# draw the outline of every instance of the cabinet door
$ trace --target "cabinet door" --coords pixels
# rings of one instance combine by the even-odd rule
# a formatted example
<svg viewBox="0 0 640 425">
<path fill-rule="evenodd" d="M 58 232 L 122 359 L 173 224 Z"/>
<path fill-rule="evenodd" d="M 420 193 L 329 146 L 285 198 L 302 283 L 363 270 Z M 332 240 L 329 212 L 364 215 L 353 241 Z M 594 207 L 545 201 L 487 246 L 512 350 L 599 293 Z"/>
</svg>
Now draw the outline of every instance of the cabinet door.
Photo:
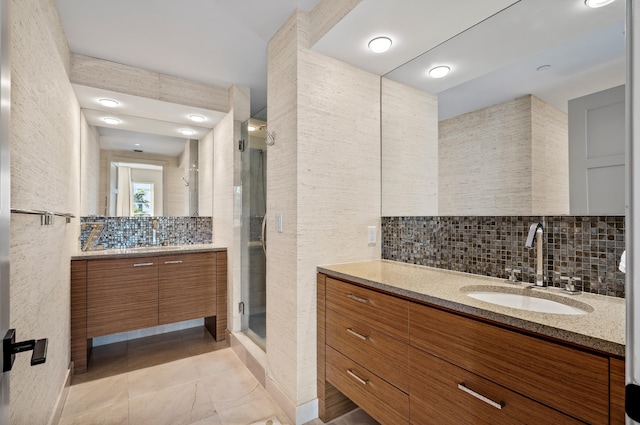
<svg viewBox="0 0 640 425">
<path fill-rule="evenodd" d="M 184 254 L 159 257 L 159 323 L 164 324 L 193 319 L 214 316 L 216 315 L 216 253 L 212 252 Z"/>
<path fill-rule="evenodd" d="M 144 257 L 142 258 L 102 260 L 87 261 L 87 337 L 90 338 L 158 325 L 158 257 Z"/>
</svg>

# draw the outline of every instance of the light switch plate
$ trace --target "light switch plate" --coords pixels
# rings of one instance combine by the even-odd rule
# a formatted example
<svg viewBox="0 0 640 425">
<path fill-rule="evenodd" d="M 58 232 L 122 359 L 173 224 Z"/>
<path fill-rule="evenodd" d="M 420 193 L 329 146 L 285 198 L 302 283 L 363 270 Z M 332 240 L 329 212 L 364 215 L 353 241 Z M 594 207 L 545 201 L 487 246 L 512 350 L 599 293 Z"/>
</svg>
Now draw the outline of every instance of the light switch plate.
<svg viewBox="0 0 640 425">
<path fill-rule="evenodd" d="M 275 224 L 276 230 L 278 233 L 282 233 L 283 231 L 282 214 L 281 212 L 277 212 L 275 218 Z"/>
<path fill-rule="evenodd" d="M 374 244 L 376 243 L 377 235 L 377 230 L 376 226 L 368 226 L 368 244 Z"/>
</svg>

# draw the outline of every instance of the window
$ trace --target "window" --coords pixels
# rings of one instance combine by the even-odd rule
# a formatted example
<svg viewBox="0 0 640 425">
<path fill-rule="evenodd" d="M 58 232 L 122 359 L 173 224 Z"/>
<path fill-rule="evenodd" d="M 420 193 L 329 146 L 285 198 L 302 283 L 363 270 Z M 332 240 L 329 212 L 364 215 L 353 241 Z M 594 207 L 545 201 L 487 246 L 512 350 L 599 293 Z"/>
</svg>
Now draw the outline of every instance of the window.
<svg viewBox="0 0 640 425">
<path fill-rule="evenodd" d="M 132 216 L 154 216 L 153 199 L 153 195 L 154 187 L 153 183 L 148 183 L 132 182 Z"/>
</svg>

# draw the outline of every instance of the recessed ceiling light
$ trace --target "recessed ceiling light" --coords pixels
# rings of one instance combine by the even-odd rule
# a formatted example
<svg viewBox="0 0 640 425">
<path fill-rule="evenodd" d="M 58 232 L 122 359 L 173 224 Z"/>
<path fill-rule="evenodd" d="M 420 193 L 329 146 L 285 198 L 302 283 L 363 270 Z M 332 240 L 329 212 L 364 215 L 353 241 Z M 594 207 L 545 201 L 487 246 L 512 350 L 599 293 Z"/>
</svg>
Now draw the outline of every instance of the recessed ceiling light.
<svg viewBox="0 0 640 425">
<path fill-rule="evenodd" d="M 140 146 L 140 143 L 136 143 L 133 145 L 137 146 Z"/>
<path fill-rule="evenodd" d="M 203 122 L 207 119 L 204 116 L 196 114 L 191 114 L 190 116 L 189 114 L 189 119 L 195 122 Z"/>
<path fill-rule="evenodd" d="M 588 7 L 593 8 L 597 8 L 605 6 L 611 3 L 616 0 L 585 0 L 585 3 Z"/>
<path fill-rule="evenodd" d="M 251 132 L 255 131 L 256 129 L 256 127 L 252 125 L 249 125 L 248 127 L 248 131 Z"/>
<path fill-rule="evenodd" d="M 97 101 L 103 106 L 112 108 L 118 106 L 121 104 L 117 101 L 112 99 L 104 98 L 102 98 Z"/>
<path fill-rule="evenodd" d="M 116 125 L 121 123 L 121 120 L 111 117 L 106 117 L 101 119 L 108 124 L 112 125 Z"/>
<path fill-rule="evenodd" d="M 190 136 L 195 134 L 195 131 L 190 129 L 180 129 L 179 132 L 183 134 L 183 135 Z"/>
<path fill-rule="evenodd" d="M 434 78 L 441 78 L 447 76 L 450 71 L 450 67 L 446 66 L 436 66 L 428 71 L 429 75 Z"/>
<path fill-rule="evenodd" d="M 392 44 L 392 40 L 387 37 L 378 37 L 371 40 L 368 44 L 368 46 L 373 52 L 378 53 L 386 52 L 390 48 Z"/>
</svg>

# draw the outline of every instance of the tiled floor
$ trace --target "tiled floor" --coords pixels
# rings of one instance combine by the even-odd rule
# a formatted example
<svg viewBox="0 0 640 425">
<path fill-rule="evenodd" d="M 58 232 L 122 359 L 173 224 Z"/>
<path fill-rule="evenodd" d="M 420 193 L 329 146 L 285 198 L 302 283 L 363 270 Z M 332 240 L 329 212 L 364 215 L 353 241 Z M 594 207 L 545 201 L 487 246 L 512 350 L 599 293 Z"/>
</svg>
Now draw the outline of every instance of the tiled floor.
<svg viewBox="0 0 640 425">
<path fill-rule="evenodd" d="M 74 377 L 59 425 L 239 425 L 288 424 L 286 418 L 255 378 L 240 361 L 226 343 L 216 343 L 203 326 L 165 334 L 97 347 L 93 350 L 88 372 Z M 373 425 L 378 424 L 360 410 L 333 421 L 331 425 Z M 316 420 L 305 425 L 323 425 L 322 421 Z"/>
</svg>

